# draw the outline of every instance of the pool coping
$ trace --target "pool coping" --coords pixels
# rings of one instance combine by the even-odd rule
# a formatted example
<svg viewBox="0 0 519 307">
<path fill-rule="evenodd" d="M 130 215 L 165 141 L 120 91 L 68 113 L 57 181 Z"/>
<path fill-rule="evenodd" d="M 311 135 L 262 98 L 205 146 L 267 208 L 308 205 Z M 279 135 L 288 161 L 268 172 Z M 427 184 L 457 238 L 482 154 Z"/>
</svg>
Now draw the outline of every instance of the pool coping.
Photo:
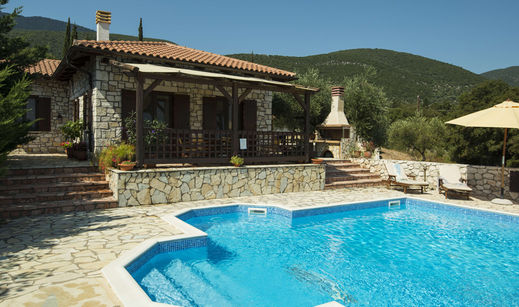
<svg viewBox="0 0 519 307">
<path fill-rule="evenodd" d="M 379 198 L 345 203 L 339 202 L 330 204 L 311 206 L 300 208 L 290 208 L 284 205 L 270 204 L 233 203 L 200 207 L 179 209 L 172 213 L 161 216 L 161 219 L 173 226 L 182 232 L 182 234 L 146 240 L 130 250 L 125 252 L 115 260 L 104 267 L 101 271 L 103 275 L 110 285 L 113 291 L 121 302 L 126 307 L 177 307 L 175 305 L 153 302 L 131 275 L 126 268 L 130 264 L 157 244 L 180 241 L 188 239 L 207 238 L 207 234 L 204 232 L 182 220 L 179 216 L 194 211 L 208 210 L 236 206 L 267 208 L 277 208 L 288 211 L 290 214 L 289 218 L 294 218 L 294 213 L 318 209 L 325 209 L 331 207 L 347 207 L 366 203 L 397 200 L 413 200 L 467 209 L 508 216 L 513 216 L 519 218 L 519 214 L 506 212 L 484 208 L 477 208 L 470 206 L 430 200 L 418 197 L 406 196 L 401 197 Z M 343 305 L 335 301 L 332 301 L 321 305 L 328 306 L 334 306 L 338 307 Z"/>
</svg>

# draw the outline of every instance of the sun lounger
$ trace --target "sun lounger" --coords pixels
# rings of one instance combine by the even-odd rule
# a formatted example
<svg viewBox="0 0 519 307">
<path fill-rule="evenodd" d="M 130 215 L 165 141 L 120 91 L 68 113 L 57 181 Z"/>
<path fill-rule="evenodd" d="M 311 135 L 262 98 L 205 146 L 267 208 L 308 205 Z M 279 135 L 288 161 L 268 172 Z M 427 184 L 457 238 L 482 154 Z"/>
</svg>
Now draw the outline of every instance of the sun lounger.
<svg viewBox="0 0 519 307">
<path fill-rule="evenodd" d="M 446 198 L 448 198 L 448 195 L 452 192 L 459 194 L 466 197 L 468 200 L 472 189 L 466 185 L 466 180 L 462 178 L 459 169 L 456 165 L 450 165 L 446 164 L 439 167 L 439 189 L 440 193 L 444 193 Z"/>
<path fill-rule="evenodd" d="M 407 193 L 407 189 L 413 187 L 419 187 L 422 194 L 429 184 L 424 181 L 420 181 L 408 178 L 402 166 L 398 163 L 393 163 L 385 160 L 385 164 L 388 174 L 388 180 L 387 182 L 388 188 L 392 186 L 398 186 L 403 187 L 404 193 Z"/>
</svg>

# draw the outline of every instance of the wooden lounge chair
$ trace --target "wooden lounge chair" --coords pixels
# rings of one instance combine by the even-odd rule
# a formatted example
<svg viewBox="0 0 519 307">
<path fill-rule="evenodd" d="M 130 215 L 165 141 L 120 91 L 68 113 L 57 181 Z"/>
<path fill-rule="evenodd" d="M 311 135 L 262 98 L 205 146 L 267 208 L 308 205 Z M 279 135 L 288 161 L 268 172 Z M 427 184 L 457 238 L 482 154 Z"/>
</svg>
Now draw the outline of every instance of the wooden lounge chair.
<svg viewBox="0 0 519 307">
<path fill-rule="evenodd" d="M 409 179 L 405 172 L 399 163 L 393 163 L 385 160 L 385 164 L 388 174 L 387 185 L 389 189 L 392 186 L 398 186 L 403 187 L 404 193 L 407 193 L 408 188 L 420 187 L 421 193 L 424 193 L 424 190 L 428 187 L 428 183 L 424 181 L 420 181 L 412 179 Z"/>
<path fill-rule="evenodd" d="M 472 189 L 466 185 L 466 180 L 462 178 L 459 169 L 456 165 L 450 165 L 446 164 L 439 167 L 439 192 L 444 193 L 446 198 L 453 192 L 465 196 L 468 200 Z"/>
</svg>

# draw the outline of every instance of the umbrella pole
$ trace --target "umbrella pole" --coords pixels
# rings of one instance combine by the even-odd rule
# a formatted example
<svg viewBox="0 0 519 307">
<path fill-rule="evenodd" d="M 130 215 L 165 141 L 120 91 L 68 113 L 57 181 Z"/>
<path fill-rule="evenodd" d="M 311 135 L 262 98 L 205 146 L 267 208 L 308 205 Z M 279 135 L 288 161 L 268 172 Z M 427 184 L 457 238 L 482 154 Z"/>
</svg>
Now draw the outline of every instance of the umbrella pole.
<svg viewBox="0 0 519 307">
<path fill-rule="evenodd" d="M 502 173 L 501 192 L 501 199 L 505 198 L 504 197 L 504 175 L 505 157 L 506 150 L 507 134 L 507 129 L 509 128 L 505 128 L 504 140 L 502 156 Z"/>
</svg>

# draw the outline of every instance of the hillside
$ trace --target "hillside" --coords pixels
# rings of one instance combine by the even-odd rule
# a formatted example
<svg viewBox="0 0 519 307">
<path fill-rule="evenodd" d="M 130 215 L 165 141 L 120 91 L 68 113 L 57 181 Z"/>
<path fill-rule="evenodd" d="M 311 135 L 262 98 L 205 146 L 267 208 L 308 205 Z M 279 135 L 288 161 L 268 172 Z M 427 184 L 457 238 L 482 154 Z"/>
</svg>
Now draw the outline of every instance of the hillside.
<svg viewBox="0 0 519 307">
<path fill-rule="evenodd" d="M 384 88 L 387 94 L 396 102 L 415 103 L 418 94 L 426 104 L 448 100 L 453 100 L 460 94 L 475 84 L 485 80 L 486 78 L 456 66 L 412 54 L 381 49 L 352 49 L 317 55 L 299 57 L 241 54 L 234 54 L 229 56 L 249 61 L 253 58 L 254 62 L 301 73 L 310 68 L 317 68 L 322 75 L 330 79 L 334 84 L 341 84 L 345 77 L 350 77 L 361 72 L 368 66 L 374 67 L 377 71 L 377 75 L 373 81 Z"/>
<path fill-rule="evenodd" d="M 501 80 L 507 83 L 512 86 L 519 86 L 519 66 L 512 66 L 507 68 L 494 70 L 483 73 L 481 75 L 489 79 L 497 80 Z"/>
<path fill-rule="evenodd" d="M 49 18 L 37 16 L 29 17 L 20 16 L 16 18 L 16 24 L 14 28 L 9 34 L 11 36 L 23 36 L 33 45 L 42 45 L 48 47 L 48 57 L 57 59 L 61 58 L 67 22 L 57 20 Z M 78 26 L 78 39 L 95 39 L 96 34 L 95 31 L 85 27 Z M 113 40 L 126 40 L 135 41 L 139 37 L 128 35 L 111 33 L 109 37 Z M 168 41 L 164 40 L 144 37 L 144 40 L 149 41 Z M 0 16 L 5 13 L 0 12 Z"/>
</svg>

